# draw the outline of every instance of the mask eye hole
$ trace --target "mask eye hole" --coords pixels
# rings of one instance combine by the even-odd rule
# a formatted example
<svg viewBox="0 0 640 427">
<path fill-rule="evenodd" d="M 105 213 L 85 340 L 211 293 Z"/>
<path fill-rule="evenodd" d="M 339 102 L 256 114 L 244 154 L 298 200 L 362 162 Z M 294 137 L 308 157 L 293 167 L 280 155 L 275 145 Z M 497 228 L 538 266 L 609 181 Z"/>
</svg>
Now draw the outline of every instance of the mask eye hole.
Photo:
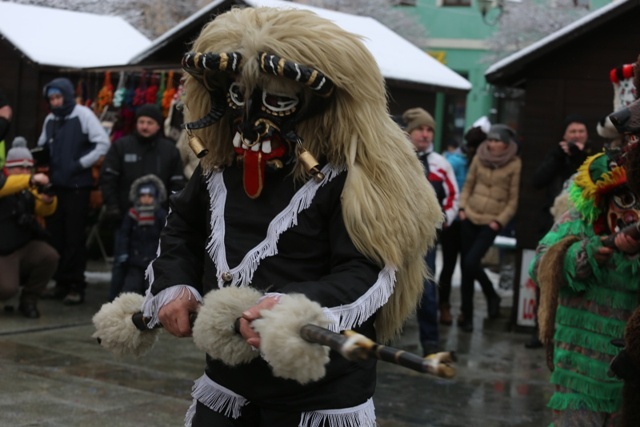
<svg viewBox="0 0 640 427">
<path fill-rule="evenodd" d="M 262 96 L 262 101 L 263 105 L 268 111 L 276 113 L 290 113 L 294 111 L 299 102 L 299 98 L 296 96 L 282 95 L 263 91 Z"/>
<path fill-rule="evenodd" d="M 244 107 L 245 103 L 244 98 L 244 88 L 240 83 L 235 82 L 230 85 L 228 92 L 228 96 L 229 104 L 232 108 L 240 108 Z"/>
<path fill-rule="evenodd" d="M 625 191 L 614 195 L 613 200 L 616 206 L 621 209 L 629 209 L 633 208 L 636 204 L 636 198 L 634 194 L 630 192 Z"/>
</svg>

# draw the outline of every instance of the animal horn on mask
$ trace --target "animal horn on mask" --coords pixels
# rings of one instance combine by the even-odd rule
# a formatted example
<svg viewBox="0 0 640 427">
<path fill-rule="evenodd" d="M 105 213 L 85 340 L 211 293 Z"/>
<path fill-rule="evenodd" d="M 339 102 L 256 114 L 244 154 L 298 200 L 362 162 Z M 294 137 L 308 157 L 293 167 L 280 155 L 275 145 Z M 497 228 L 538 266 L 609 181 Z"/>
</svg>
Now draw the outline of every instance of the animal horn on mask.
<svg viewBox="0 0 640 427">
<path fill-rule="evenodd" d="M 333 82 L 317 69 L 300 64 L 280 57 L 276 55 L 263 52 L 259 54 L 259 62 L 261 71 L 263 72 L 290 79 L 306 85 L 318 95 L 322 97 L 329 97 L 333 92 L 335 86 Z"/>
<path fill-rule="evenodd" d="M 206 80 L 203 75 L 204 71 L 225 71 L 232 74 L 238 71 L 242 58 L 242 54 L 235 52 L 226 53 L 200 52 L 187 52 L 182 59 L 182 65 L 184 70 L 195 77 L 201 80 L 202 84 L 208 89 L 210 94 L 211 109 L 204 117 L 182 125 L 189 137 L 189 145 L 199 159 L 209 153 L 202 141 L 191 132 L 195 129 L 201 129 L 217 123 L 224 114 L 226 109 L 226 104 L 217 99 L 218 95 L 207 86 Z"/>
</svg>

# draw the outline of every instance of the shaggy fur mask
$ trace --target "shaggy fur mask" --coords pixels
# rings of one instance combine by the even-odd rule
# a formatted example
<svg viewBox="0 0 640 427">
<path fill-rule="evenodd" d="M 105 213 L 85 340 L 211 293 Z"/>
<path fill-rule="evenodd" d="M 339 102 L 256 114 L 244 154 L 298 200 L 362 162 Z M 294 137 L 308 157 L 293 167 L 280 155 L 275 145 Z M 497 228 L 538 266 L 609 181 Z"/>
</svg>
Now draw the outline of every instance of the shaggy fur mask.
<svg viewBox="0 0 640 427">
<path fill-rule="evenodd" d="M 423 280 L 428 274 L 422 257 L 435 242 L 436 230 L 442 220 L 441 210 L 410 143 L 388 114 L 385 82 L 374 59 L 356 35 L 346 32 L 335 24 L 308 11 L 265 8 L 233 9 L 219 16 L 205 26 L 191 48 L 191 52 L 238 53 L 241 61 L 233 72 L 204 70 L 186 75 L 184 84 L 185 123 L 196 121 L 210 113 L 212 102 L 225 102 L 231 83 L 238 83 L 242 88 L 235 93 L 245 106 L 262 90 L 288 97 L 296 95 L 298 102 L 294 129 L 304 148 L 317 159 L 348 171 L 342 198 L 343 217 L 348 231 L 358 250 L 382 266 L 387 265 L 396 269 L 396 283 L 393 295 L 377 315 L 376 323 L 379 339 L 386 341 L 399 332 L 405 319 L 415 308 L 423 288 Z M 209 152 L 201 161 L 205 172 L 231 165 L 237 154 L 233 142 L 238 129 L 234 108 L 227 108 L 218 112 L 220 117 L 215 124 L 192 132 L 206 144 Z M 260 53 L 266 53 L 315 69 L 324 75 L 334 86 L 330 94 L 324 96 L 312 87 L 288 78 L 266 73 L 260 69 Z M 294 163 L 294 176 L 299 182 L 310 178 L 299 158 L 290 157 Z"/>
</svg>

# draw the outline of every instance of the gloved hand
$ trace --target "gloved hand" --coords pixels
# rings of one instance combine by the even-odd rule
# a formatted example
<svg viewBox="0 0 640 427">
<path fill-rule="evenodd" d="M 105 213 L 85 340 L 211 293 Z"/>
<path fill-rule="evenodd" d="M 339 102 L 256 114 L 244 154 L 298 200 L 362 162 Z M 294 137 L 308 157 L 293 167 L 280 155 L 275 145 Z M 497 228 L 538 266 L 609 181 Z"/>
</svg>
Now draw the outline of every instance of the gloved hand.
<svg viewBox="0 0 640 427">
<path fill-rule="evenodd" d="M 128 258 L 128 254 L 121 254 L 123 255 L 118 255 L 114 257 L 114 262 L 118 264 L 124 264 L 127 262 Z"/>
</svg>

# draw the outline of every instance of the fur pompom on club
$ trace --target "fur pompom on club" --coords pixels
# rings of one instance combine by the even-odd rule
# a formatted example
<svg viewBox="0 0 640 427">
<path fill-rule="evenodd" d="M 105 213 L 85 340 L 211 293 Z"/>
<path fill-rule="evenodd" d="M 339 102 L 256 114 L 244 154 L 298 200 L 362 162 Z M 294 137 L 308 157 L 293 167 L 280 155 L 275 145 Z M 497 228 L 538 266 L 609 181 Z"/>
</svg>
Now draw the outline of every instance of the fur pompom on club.
<svg viewBox="0 0 640 427">
<path fill-rule="evenodd" d="M 261 318 L 252 322 L 254 329 L 260 334 L 260 349 L 263 357 L 270 365 L 275 376 L 287 379 L 292 379 L 302 384 L 321 379 L 326 373 L 325 365 L 329 362 L 329 347 L 307 342 L 299 334 L 303 325 L 312 324 L 326 328 L 329 323 L 324 314 L 321 306 L 300 294 L 283 295 L 279 303 L 270 310 L 261 310 Z"/>
<path fill-rule="evenodd" d="M 98 312 L 94 315 L 92 320 L 96 330 L 92 337 L 97 338 L 103 347 L 118 356 L 123 356 L 129 354 L 140 356 L 146 353 L 156 342 L 160 329 L 144 331 L 138 330 L 132 320 L 132 315 L 140 311 L 144 300 L 144 296 L 134 293 L 123 293 L 112 302 L 104 304 Z"/>
<path fill-rule="evenodd" d="M 229 287 L 209 292 L 205 297 L 193 327 L 193 338 L 195 345 L 213 358 L 221 361 L 227 365 L 234 366 L 250 362 L 254 358 L 259 354 L 247 343 L 243 337 L 234 331 L 234 322 L 241 316 L 242 312 L 255 305 L 262 296 L 261 292 L 251 288 L 244 288 Z"/>
</svg>

